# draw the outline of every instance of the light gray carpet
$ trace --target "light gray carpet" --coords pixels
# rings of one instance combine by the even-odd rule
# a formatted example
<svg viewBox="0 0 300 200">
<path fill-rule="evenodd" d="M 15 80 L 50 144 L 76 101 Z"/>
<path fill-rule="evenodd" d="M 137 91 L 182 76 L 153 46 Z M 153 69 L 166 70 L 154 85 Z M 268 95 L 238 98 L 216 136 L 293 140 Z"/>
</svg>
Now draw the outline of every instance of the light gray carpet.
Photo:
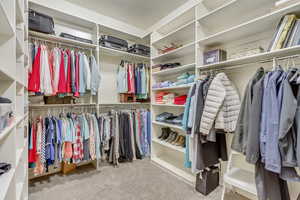
<svg viewBox="0 0 300 200">
<path fill-rule="evenodd" d="M 165 171 L 148 160 L 141 161 L 136 161 L 132 163 L 128 163 L 122 164 L 117 168 L 110 166 L 103 167 L 100 172 L 90 168 L 86 168 L 77 170 L 76 173 L 66 176 L 57 175 L 47 178 L 32 182 L 31 182 L 29 190 L 29 200 L 51 200 L 55 199 L 64 200 L 143 200 L 221 200 L 221 187 L 206 197 L 194 191 L 194 188 L 171 174 Z"/>
</svg>

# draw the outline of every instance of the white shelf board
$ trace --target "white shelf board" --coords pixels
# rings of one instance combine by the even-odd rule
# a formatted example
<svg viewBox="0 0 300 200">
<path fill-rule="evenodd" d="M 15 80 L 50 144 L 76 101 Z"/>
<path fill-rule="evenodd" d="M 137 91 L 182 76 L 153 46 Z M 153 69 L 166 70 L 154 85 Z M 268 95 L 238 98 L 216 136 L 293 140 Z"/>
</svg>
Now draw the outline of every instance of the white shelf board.
<svg viewBox="0 0 300 200">
<path fill-rule="evenodd" d="M 172 128 L 180 130 L 183 130 L 184 131 L 183 127 L 181 126 L 176 125 L 162 122 L 154 121 L 152 121 L 153 124 L 166 127 Z"/>
<path fill-rule="evenodd" d="M 260 53 L 244 57 L 232 59 L 213 64 L 200 66 L 197 66 L 198 69 L 202 70 L 206 70 L 220 68 L 232 67 L 233 66 L 242 65 L 252 63 L 259 62 L 271 59 L 275 57 L 283 57 L 292 55 L 299 54 L 300 49 L 300 45 L 292 47 L 277 50 L 269 52 Z"/>
<path fill-rule="evenodd" d="M 257 195 L 255 182 L 254 177 L 255 177 L 254 173 L 251 172 L 240 168 L 232 168 L 231 170 L 224 175 L 224 181 L 225 183 L 235 187 L 236 188 L 249 193 L 253 195 Z"/>
<path fill-rule="evenodd" d="M 260 33 L 267 30 L 273 30 L 275 31 L 276 26 L 279 22 L 281 17 L 285 15 L 285 14 L 294 13 L 299 13 L 300 9 L 300 2 L 272 12 L 262 16 L 256 18 L 241 24 L 232 27 L 225 30 L 209 36 L 203 38 L 197 41 L 201 45 L 218 45 L 226 43 L 245 37 L 259 33 Z"/>
<path fill-rule="evenodd" d="M 0 141 L 4 139 L 7 135 L 11 133 L 14 127 L 15 128 L 24 118 L 25 117 L 17 116 L 16 115 L 15 119 L 12 124 L 4 129 L 0 134 Z"/>
<path fill-rule="evenodd" d="M 192 8 L 191 8 L 179 16 L 174 19 L 173 19 L 170 21 L 166 21 L 166 23 L 160 27 L 158 28 L 157 32 L 161 34 L 165 35 L 181 27 L 195 19 L 195 11 L 194 7 Z"/>
<path fill-rule="evenodd" d="M 235 21 L 233 20 L 238 20 L 237 15 L 237 11 L 240 13 L 247 13 L 251 12 L 257 8 L 259 6 L 264 6 L 264 4 L 269 3 L 274 3 L 277 1 L 275 0 L 253 0 L 249 1 L 239 0 L 230 0 L 219 7 L 205 14 L 198 18 L 198 21 L 207 28 L 214 27 L 222 26 L 228 22 L 231 22 L 231 24 Z"/>
<path fill-rule="evenodd" d="M 171 51 L 154 57 L 152 57 L 152 61 L 157 62 L 162 62 L 173 59 L 182 57 L 183 56 L 190 54 L 194 52 L 195 52 L 195 42 L 191 42 L 191 43 L 186 44 L 179 48 L 175 49 Z"/>
<path fill-rule="evenodd" d="M 220 7 L 225 4 L 228 0 L 202 0 L 202 4 L 204 4 L 204 6 L 210 9 L 215 9 L 219 7 Z"/>
<path fill-rule="evenodd" d="M 22 0 L 16 0 L 16 20 L 17 24 L 25 22 L 24 21 L 24 11 L 22 9 L 21 3 L 22 3 L 21 1 L 25 2 Z"/>
<path fill-rule="evenodd" d="M 185 152 L 185 148 L 178 146 L 176 146 L 167 142 L 161 140 L 156 138 L 153 138 L 152 141 L 156 143 L 171 149 L 177 151 L 181 153 L 184 153 Z"/>
<path fill-rule="evenodd" d="M 8 188 L 9 188 L 14 176 L 15 172 L 15 168 L 11 168 L 8 172 L 0 176 L 0 181 L 1 185 L 0 190 L 0 200 L 5 200 L 5 198 L 7 194 Z"/>
<path fill-rule="evenodd" d="M 195 20 L 193 20 L 183 25 L 171 32 L 152 42 L 152 45 L 168 44 L 173 43 L 178 43 L 179 41 L 183 42 L 189 40 L 190 40 L 193 38 L 195 38 Z"/>
<path fill-rule="evenodd" d="M 183 89 L 187 89 L 191 87 L 194 83 L 190 83 L 192 84 L 185 84 L 177 86 L 166 87 L 162 88 L 152 88 L 152 91 L 157 91 L 170 90 Z"/>
<path fill-rule="evenodd" d="M 100 51 L 99 52 L 100 54 L 104 54 L 114 56 L 118 56 L 120 57 L 125 56 L 142 59 L 145 60 L 150 60 L 150 57 L 138 55 L 136 54 L 130 53 L 123 51 L 115 49 L 105 47 L 101 46 L 99 46 Z"/>
<path fill-rule="evenodd" d="M 33 31 L 29 31 L 29 36 L 36 38 L 38 38 L 51 41 L 58 42 L 59 44 L 59 42 L 72 45 L 78 45 L 80 47 L 92 48 L 96 49 L 97 45 L 83 42 L 78 41 L 69 39 L 54 35 L 41 33 Z"/>
<path fill-rule="evenodd" d="M 179 73 L 184 72 L 182 71 L 193 70 L 195 67 L 196 63 L 190 63 L 192 64 L 188 64 L 181 66 L 179 66 L 174 68 L 162 70 L 158 72 L 153 72 L 152 75 L 155 76 L 167 75 Z"/>
<path fill-rule="evenodd" d="M 151 159 L 153 162 L 157 164 L 161 167 L 166 169 L 170 172 L 181 178 L 182 178 L 187 181 L 187 182 L 191 184 L 195 183 L 195 177 L 191 174 L 171 164 L 157 157 L 152 156 Z"/>
<path fill-rule="evenodd" d="M 15 31 L 14 30 L 14 29 L 11 23 L 12 23 L 9 19 L 8 14 L 7 16 L 7 11 L 4 6 L 3 3 L 3 1 L 0 1 L 0 27 L 1 27 L 0 31 L 0 35 L 13 36 Z"/>
<path fill-rule="evenodd" d="M 167 107 L 174 107 L 183 108 L 186 106 L 184 105 L 169 104 L 161 104 L 153 103 L 152 106 Z"/>
</svg>

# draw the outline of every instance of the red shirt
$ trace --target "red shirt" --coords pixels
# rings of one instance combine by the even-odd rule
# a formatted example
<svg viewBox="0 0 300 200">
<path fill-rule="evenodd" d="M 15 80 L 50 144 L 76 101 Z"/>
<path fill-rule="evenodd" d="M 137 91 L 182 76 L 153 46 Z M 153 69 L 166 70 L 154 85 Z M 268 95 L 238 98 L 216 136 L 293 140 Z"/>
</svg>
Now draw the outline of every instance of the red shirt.
<svg viewBox="0 0 300 200">
<path fill-rule="evenodd" d="M 40 65 L 41 49 L 42 48 L 38 47 L 38 50 L 34 60 L 34 62 L 32 66 L 32 71 L 28 76 L 28 91 L 33 92 L 40 92 Z"/>
</svg>

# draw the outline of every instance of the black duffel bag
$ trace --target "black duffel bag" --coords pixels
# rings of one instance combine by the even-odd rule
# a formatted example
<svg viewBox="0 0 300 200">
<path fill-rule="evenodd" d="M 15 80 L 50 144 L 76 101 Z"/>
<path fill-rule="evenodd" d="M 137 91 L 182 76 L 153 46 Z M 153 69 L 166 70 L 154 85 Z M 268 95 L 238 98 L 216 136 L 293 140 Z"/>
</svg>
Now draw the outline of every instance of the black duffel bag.
<svg viewBox="0 0 300 200">
<path fill-rule="evenodd" d="M 46 15 L 35 11 L 31 9 L 29 11 L 29 29 L 35 31 L 50 34 L 55 34 L 54 27 L 54 21 L 52 17 Z"/>
</svg>

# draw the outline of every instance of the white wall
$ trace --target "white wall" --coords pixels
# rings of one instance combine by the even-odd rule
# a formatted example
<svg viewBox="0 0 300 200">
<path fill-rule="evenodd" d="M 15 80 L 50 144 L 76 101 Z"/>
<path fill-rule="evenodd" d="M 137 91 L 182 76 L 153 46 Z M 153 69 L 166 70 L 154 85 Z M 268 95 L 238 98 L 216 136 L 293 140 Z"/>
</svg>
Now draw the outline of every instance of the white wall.
<svg viewBox="0 0 300 200">
<path fill-rule="evenodd" d="M 100 14 L 90 10 L 81 7 L 66 1 L 62 0 L 29 0 L 30 2 L 52 9 L 71 15 L 76 16 L 83 19 L 111 28 L 121 31 L 125 33 L 131 34 L 135 36 L 142 37 L 144 33 L 144 31 L 143 30 L 133 26 L 106 16 Z"/>
</svg>

